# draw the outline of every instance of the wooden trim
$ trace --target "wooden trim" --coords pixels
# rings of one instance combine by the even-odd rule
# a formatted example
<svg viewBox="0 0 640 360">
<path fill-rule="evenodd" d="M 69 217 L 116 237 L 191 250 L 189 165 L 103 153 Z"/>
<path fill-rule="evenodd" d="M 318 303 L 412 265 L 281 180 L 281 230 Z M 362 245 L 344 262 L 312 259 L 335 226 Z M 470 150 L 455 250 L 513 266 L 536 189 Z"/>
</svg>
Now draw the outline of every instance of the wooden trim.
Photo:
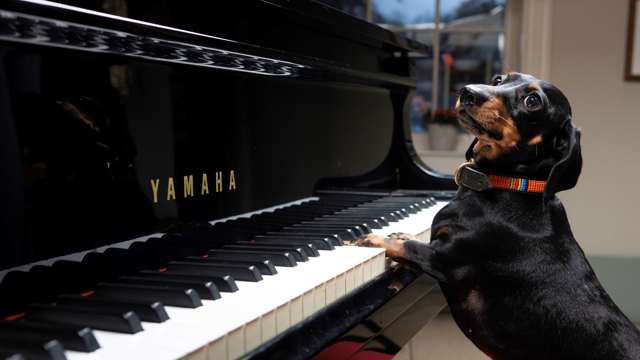
<svg viewBox="0 0 640 360">
<path fill-rule="evenodd" d="M 634 37 L 636 22 L 640 20 L 635 18 L 636 10 L 636 5 L 640 0 L 629 0 L 629 13 L 628 22 L 626 51 L 624 80 L 629 81 L 640 81 L 640 74 L 632 74 L 631 71 L 633 51 L 634 51 L 633 46 L 635 41 Z"/>
<path fill-rule="evenodd" d="M 522 42 L 521 65 L 521 71 L 526 73 L 531 74 L 540 79 L 551 80 L 551 70 L 552 30 L 553 0 L 527 0 L 523 2 L 522 16 Z"/>
</svg>

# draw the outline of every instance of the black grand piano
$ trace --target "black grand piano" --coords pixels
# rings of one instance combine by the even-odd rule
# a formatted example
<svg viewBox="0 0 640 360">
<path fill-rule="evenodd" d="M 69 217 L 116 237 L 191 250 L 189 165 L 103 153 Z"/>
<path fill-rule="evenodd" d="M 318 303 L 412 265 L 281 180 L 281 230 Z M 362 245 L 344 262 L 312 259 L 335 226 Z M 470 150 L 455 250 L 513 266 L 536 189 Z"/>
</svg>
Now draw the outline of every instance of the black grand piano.
<svg viewBox="0 0 640 360">
<path fill-rule="evenodd" d="M 389 359 L 445 306 L 435 281 L 406 267 L 388 266 L 379 250 L 347 246 L 358 236 L 371 232 L 428 231 L 430 221 L 455 188 L 452 178 L 435 173 L 416 156 L 410 137 L 408 108 L 415 85 L 410 54 L 427 52 L 425 47 L 312 0 L 217 1 L 67 0 L 55 3 L 42 0 L 1 0 L 0 6 L 0 359 L 250 358 Z"/>
</svg>

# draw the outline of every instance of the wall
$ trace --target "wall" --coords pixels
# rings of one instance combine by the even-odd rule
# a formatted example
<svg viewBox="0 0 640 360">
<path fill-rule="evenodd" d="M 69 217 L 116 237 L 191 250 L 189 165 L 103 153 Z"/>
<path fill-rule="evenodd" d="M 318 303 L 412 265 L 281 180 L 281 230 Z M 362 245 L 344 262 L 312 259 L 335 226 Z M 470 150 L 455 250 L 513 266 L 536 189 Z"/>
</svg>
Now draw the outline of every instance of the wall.
<svg viewBox="0 0 640 360">
<path fill-rule="evenodd" d="M 613 256 L 640 257 L 640 119 L 640 82 L 623 82 L 623 76 L 628 10 L 628 0 L 554 0 L 552 7 L 552 19 L 550 68 L 551 80 L 567 94 L 572 105 L 575 124 L 582 128 L 582 149 L 584 161 L 583 171 L 578 187 L 561 195 L 568 212 L 575 235 L 587 254 Z"/>
<path fill-rule="evenodd" d="M 636 285 L 640 270 L 640 170 L 640 82 L 627 82 L 623 80 L 629 0 L 552 0 L 548 68 L 550 80 L 562 89 L 572 104 L 575 124 L 582 128 L 583 171 L 577 188 L 560 195 L 567 209 L 575 236 L 587 254 L 600 280 L 614 300 L 633 321 L 640 322 L 640 290 Z"/>
</svg>

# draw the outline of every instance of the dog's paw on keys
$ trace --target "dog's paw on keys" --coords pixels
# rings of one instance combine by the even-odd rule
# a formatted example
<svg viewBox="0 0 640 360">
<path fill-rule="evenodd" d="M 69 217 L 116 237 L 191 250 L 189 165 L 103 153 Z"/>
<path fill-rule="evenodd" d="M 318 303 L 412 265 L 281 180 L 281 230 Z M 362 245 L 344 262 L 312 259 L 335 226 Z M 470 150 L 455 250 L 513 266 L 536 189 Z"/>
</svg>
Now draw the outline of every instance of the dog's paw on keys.
<svg viewBox="0 0 640 360">
<path fill-rule="evenodd" d="M 411 234 L 405 233 L 393 233 L 389 235 L 389 238 L 393 240 L 398 240 L 402 241 L 411 240 L 419 240 L 416 236 Z"/>
<path fill-rule="evenodd" d="M 414 236 L 407 234 L 399 234 L 404 236 L 398 236 L 398 234 L 392 234 L 388 237 L 384 237 L 377 235 L 370 234 L 359 237 L 356 241 L 356 246 L 385 248 L 387 257 L 398 258 L 404 257 L 404 249 L 403 244 L 405 240 L 411 240 L 415 238 Z"/>
<path fill-rule="evenodd" d="M 368 234 L 366 235 L 361 236 L 356 240 L 356 244 L 357 246 L 368 247 L 384 247 L 385 243 L 384 242 L 384 237 L 378 235 Z"/>
</svg>

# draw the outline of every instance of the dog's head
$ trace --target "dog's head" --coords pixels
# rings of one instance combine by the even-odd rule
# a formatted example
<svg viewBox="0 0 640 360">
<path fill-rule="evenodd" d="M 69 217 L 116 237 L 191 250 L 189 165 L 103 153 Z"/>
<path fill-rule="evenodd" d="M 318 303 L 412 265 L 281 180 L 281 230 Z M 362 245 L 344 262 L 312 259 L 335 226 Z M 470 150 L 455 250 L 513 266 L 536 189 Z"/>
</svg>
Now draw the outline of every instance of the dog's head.
<svg viewBox="0 0 640 360">
<path fill-rule="evenodd" d="M 580 132 L 571 122 L 571 108 L 567 99 L 557 87 L 545 81 L 539 80 L 530 75 L 515 73 L 495 76 L 489 85 L 468 85 L 461 89 L 456 107 L 461 125 L 476 136 L 466 155 L 467 159 L 473 159 L 478 165 L 496 171 L 511 172 L 532 176 L 547 176 L 547 181 L 544 195 L 545 203 L 557 192 L 575 187 L 581 170 Z"/>
</svg>

